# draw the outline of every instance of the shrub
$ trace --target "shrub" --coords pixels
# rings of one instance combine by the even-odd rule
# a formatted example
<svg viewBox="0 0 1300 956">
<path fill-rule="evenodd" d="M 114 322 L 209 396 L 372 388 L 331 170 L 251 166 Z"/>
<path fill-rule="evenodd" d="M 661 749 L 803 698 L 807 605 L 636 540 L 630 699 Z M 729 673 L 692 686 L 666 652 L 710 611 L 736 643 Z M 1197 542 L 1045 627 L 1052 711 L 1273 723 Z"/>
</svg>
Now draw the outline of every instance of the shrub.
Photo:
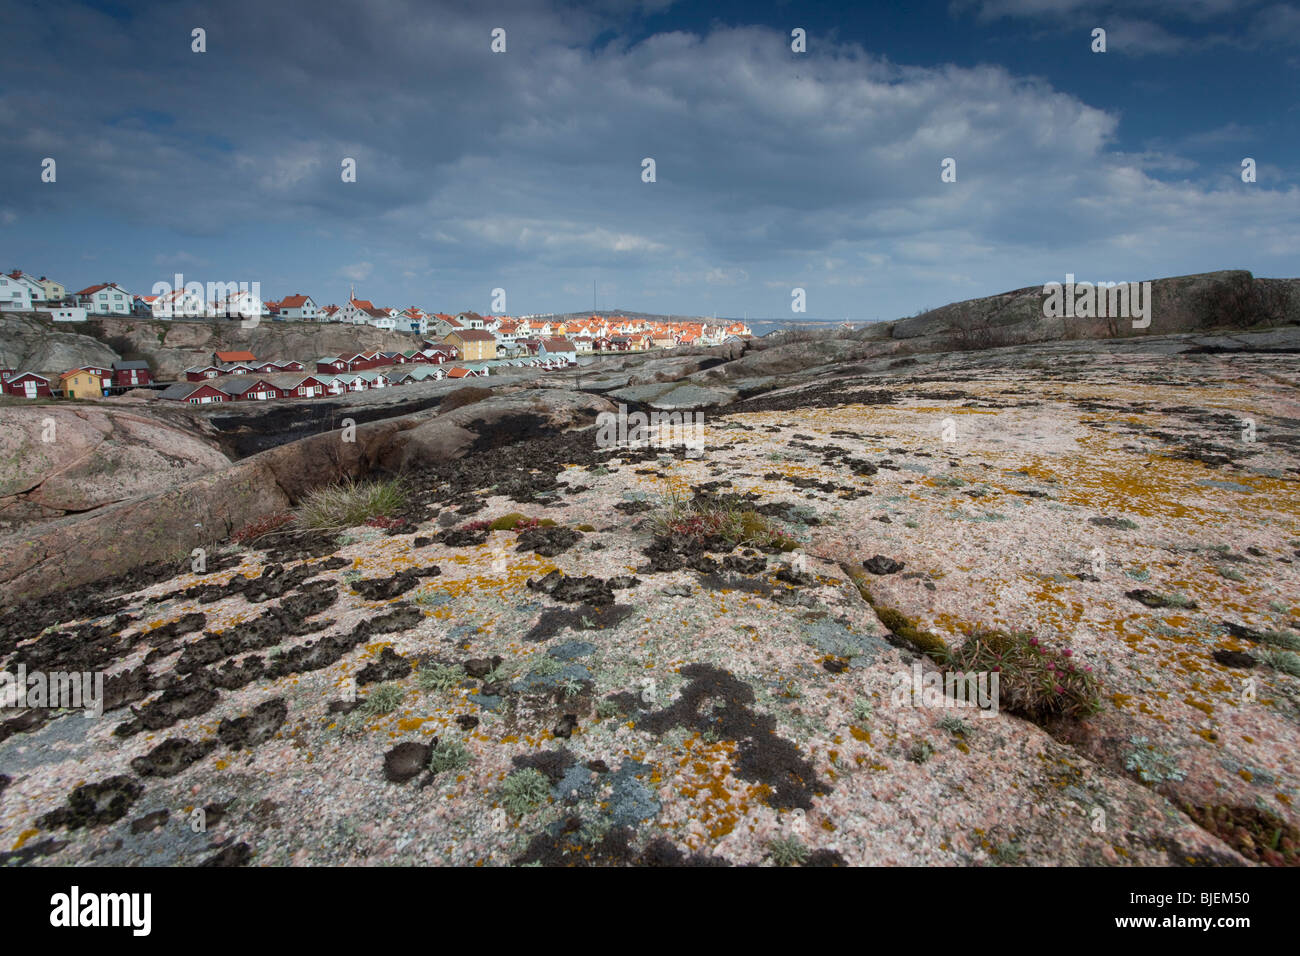
<svg viewBox="0 0 1300 956">
<path fill-rule="evenodd" d="M 1288 650 L 1268 650 L 1263 653 L 1264 660 L 1275 669 L 1296 677 L 1300 677 L 1300 655 Z"/>
<path fill-rule="evenodd" d="M 797 838 L 792 836 L 787 838 L 777 838 L 769 841 L 767 845 L 771 859 L 776 866 L 790 866 L 801 865 L 807 861 L 810 855 L 808 848 Z"/>
<path fill-rule="evenodd" d="M 462 744 L 454 742 L 439 742 L 432 750 L 429 765 L 430 772 L 436 774 L 446 771 L 455 771 L 465 768 L 471 761 L 471 756 L 469 752 Z"/>
<path fill-rule="evenodd" d="M 422 690 L 443 691 L 456 687 L 466 676 L 462 668 L 451 665 L 433 665 L 420 667 L 416 675 L 416 683 Z"/>
<path fill-rule="evenodd" d="M 1082 666 L 1074 660 L 1072 649 L 1051 649 L 1029 632 L 973 631 L 962 646 L 948 655 L 948 665 L 955 671 L 998 672 L 1000 704 L 1008 711 L 1035 720 L 1057 716 L 1082 717 L 1095 713 L 1101 706 L 1098 684 L 1090 666 Z"/>
<path fill-rule="evenodd" d="M 399 480 L 371 482 L 347 482 L 333 485 L 311 492 L 299 506 L 296 522 L 302 528 L 317 530 L 330 530 L 354 527 L 376 517 L 389 517 L 406 502 L 407 491 Z"/>
<path fill-rule="evenodd" d="M 404 696 L 404 692 L 401 687 L 393 683 L 385 683 L 376 687 L 364 700 L 363 707 L 366 713 L 373 715 L 389 714 L 397 708 Z"/>
<path fill-rule="evenodd" d="M 513 773 L 507 777 L 501 788 L 500 797 L 502 806 L 513 816 L 523 816 L 534 809 L 547 799 L 551 789 L 548 779 L 536 769 L 529 768 Z"/>
</svg>

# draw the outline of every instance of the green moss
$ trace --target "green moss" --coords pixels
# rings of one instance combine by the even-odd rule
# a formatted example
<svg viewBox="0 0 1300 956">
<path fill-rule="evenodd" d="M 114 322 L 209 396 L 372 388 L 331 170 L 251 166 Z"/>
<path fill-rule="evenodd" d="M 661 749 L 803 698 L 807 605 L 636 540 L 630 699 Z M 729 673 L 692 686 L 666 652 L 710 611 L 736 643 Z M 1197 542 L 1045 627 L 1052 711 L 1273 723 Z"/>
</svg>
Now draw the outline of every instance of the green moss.
<svg viewBox="0 0 1300 956">
<path fill-rule="evenodd" d="M 593 532 L 596 530 L 593 525 L 587 524 L 576 525 L 576 530 L 589 533 Z"/>
</svg>

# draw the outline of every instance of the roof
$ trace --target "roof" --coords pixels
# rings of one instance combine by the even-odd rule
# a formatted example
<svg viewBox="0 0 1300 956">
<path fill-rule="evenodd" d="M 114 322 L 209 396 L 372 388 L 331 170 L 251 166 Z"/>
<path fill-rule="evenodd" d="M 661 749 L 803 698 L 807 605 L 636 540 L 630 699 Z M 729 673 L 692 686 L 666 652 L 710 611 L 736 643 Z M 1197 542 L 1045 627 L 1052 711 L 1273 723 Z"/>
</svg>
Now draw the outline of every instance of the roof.
<svg viewBox="0 0 1300 956">
<path fill-rule="evenodd" d="M 132 360 L 130 361 L 124 361 L 114 362 L 112 366 L 114 370 L 124 370 L 141 369 L 148 370 L 150 367 L 148 362 L 143 360 Z"/>
<path fill-rule="evenodd" d="M 495 342 L 495 336 L 491 333 L 482 330 L 470 329 L 458 329 L 448 335 L 457 335 L 461 340 L 466 342 L 473 341 L 488 341 Z"/>
<path fill-rule="evenodd" d="M 300 308 L 307 302 L 310 296 L 295 294 L 295 295 L 283 297 L 278 306 L 283 309 L 292 308 Z"/>
<path fill-rule="evenodd" d="M 166 399 L 183 399 L 188 397 L 196 391 L 205 387 L 212 387 L 210 382 L 197 383 L 193 382 L 183 382 L 171 385 L 165 389 L 160 393 L 160 397 Z"/>
<path fill-rule="evenodd" d="M 255 361 L 253 353 L 249 351 L 216 351 L 215 354 L 218 360 L 222 362 Z"/>
<path fill-rule="evenodd" d="M 101 377 L 98 372 L 83 367 L 70 370 L 63 373 L 59 376 L 60 382 L 77 374 L 85 373 L 94 375 L 97 377 Z"/>
<path fill-rule="evenodd" d="M 552 337 L 541 340 L 541 345 L 545 347 L 548 352 L 559 352 L 574 351 L 575 347 L 568 339 L 562 338 Z"/>
</svg>

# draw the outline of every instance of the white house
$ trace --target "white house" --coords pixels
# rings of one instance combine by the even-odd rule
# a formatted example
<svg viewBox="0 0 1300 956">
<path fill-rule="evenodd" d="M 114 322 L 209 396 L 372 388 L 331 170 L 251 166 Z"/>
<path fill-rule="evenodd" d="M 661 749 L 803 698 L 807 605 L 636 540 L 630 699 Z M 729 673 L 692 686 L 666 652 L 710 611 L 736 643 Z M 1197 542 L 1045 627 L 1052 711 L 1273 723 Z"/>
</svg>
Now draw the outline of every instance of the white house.
<svg viewBox="0 0 1300 956">
<path fill-rule="evenodd" d="M 0 310 L 9 311 L 30 311 L 32 307 L 31 291 L 27 285 L 7 275 L 2 275 L 0 279 Z"/>
<path fill-rule="evenodd" d="M 318 310 L 316 305 L 310 296 L 295 293 L 282 299 L 280 304 L 279 315 L 280 320 L 303 321 L 317 321 Z"/>
<path fill-rule="evenodd" d="M 78 304 L 92 314 L 113 314 L 130 315 L 134 299 L 133 295 L 115 283 L 101 283 L 82 290 L 76 294 Z"/>
<path fill-rule="evenodd" d="M 9 280 L 15 281 L 25 286 L 33 303 L 46 301 L 46 292 L 44 284 L 36 278 L 24 273 L 20 270 L 15 270 L 8 275 Z"/>
</svg>

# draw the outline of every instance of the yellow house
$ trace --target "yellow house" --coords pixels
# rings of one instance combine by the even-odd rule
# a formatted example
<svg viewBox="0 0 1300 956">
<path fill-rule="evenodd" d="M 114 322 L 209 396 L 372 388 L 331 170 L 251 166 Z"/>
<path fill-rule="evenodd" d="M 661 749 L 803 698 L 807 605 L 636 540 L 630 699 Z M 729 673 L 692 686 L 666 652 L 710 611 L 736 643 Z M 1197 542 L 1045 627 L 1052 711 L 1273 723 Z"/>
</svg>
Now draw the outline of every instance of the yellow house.
<svg viewBox="0 0 1300 956">
<path fill-rule="evenodd" d="M 103 380 L 100 374 L 83 369 L 75 369 L 60 375 L 60 385 L 65 398 L 99 398 L 103 396 Z"/>
<path fill-rule="evenodd" d="M 496 340 L 493 334 L 482 330 L 468 329 L 461 329 L 452 332 L 445 337 L 443 341 L 456 347 L 459 351 L 461 361 L 479 361 L 492 360 L 496 358 Z"/>
</svg>

